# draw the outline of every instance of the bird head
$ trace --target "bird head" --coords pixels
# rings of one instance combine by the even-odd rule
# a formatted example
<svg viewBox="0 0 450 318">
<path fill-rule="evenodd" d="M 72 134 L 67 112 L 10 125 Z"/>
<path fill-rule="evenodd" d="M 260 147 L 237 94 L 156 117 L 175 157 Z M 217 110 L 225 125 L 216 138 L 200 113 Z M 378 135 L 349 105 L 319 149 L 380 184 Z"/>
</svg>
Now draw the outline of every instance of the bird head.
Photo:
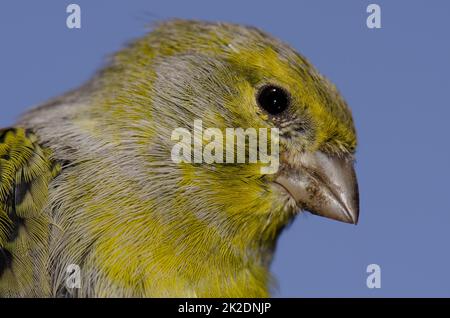
<svg viewBox="0 0 450 318">
<path fill-rule="evenodd" d="M 326 79 L 301 55 L 289 46 L 255 28 L 229 24 L 177 20 L 163 23 L 147 36 L 133 43 L 114 57 L 111 66 L 101 74 L 102 120 L 109 123 L 101 129 L 115 128 L 111 132 L 129 157 L 140 157 L 147 163 L 136 175 L 142 182 L 163 218 L 184 220 L 183 224 L 200 220 L 224 235 L 242 229 L 254 237 L 264 232 L 271 238 L 276 237 L 280 229 L 301 211 L 308 211 L 314 214 L 350 223 L 358 223 L 358 188 L 353 166 L 356 146 L 356 134 L 350 110 L 336 88 Z M 189 140 L 193 139 L 195 120 L 201 120 L 203 129 L 216 128 L 225 136 L 227 128 L 255 128 L 278 129 L 279 167 L 272 173 L 261 174 L 261 163 L 236 163 L 174 162 L 171 158 L 174 142 L 171 138 L 174 130 L 181 127 L 192 133 Z M 247 145 L 246 160 L 252 147 L 259 149 L 258 145 Z M 194 150 L 188 157 L 194 158 Z"/>
</svg>

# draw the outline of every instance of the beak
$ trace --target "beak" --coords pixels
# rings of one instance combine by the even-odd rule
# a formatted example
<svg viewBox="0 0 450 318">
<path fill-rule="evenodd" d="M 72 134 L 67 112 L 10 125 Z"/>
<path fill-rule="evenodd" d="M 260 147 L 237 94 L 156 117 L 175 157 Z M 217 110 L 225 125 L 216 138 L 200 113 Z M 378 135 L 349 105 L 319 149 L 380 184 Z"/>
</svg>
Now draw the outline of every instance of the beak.
<svg viewBox="0 0 450 318">
<path fill-rule="evenodd" d="M 295 200 L 299 207 L 309 211 L 313 214 L 326 217 L 348 223 L 357 224 L 359 213 L 359 195 L 357 181 L 353 165 L 353 160 L 348 158 L 331 157 L 319 151 L 314 153 L 301 155 L 300 166 L 294 169 L 290 168 L 286 169 L 276 178 L 275 182 L 282 186 Z"/>
</svg>

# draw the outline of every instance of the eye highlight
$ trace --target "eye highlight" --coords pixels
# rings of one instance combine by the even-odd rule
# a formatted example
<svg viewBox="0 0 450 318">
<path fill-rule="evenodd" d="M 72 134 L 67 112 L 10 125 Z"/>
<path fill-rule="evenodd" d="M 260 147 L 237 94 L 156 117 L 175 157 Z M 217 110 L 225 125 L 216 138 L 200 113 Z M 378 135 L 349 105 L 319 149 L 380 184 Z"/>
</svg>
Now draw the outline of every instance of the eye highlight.
<svg viewBox="0 0 450 318">
<path fill-rule="evenodd" d="M 256 100 L 259 106 L 263 109 L 268 113 L 272 115 L 278 115 L 285 111 L 288 107 L 290 103 L 290 98 L 288 93 L 284 89 L 274 85 L 268 85 L 261 88 L 258 92 L 256 96 Z"/>
</svg>

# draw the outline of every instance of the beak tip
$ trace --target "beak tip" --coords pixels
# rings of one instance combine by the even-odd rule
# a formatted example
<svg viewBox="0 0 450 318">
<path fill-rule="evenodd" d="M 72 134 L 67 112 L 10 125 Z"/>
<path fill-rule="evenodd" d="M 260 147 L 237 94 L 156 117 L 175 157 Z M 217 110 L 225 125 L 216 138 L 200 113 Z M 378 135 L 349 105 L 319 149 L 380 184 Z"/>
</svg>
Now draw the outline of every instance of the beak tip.
<svg viewBox="0 0 450 318">
<path fill-rule="evenodd" d="M 352 224 L 354 225 L 358 225 L 359 219 L 357 216 L 356 218 L 352 218 Z"/>
<path fill-rule="evenodd" d="M 346 209 L 344 214 L 346 217 L 348 221 L 348 223 L 352 224 L 357 225 L 359 221 L 359 203 L 355 205 L 354 204 L 353 208 Z"/>
</svg>

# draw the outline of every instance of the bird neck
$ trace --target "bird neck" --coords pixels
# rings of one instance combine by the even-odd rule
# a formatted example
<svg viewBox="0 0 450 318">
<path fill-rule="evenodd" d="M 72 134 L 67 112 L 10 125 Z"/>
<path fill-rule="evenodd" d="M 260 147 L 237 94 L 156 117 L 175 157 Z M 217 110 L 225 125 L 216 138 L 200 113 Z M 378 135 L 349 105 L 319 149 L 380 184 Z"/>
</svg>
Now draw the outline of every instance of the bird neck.
<svg viewBox="0 0 450 318">
<path fill-rule="evenodd" d="M 270 274 L 269 268 L 277 235 L 262 226 L 260 217 L 248 218 L 243 226 L 236 226 L 236 220 L 231 219 L 209 222 L 194 218 L 185 218 L 157 221 L 152 219 L 124 222 L 111 227 L 111 233 L 104 233 L 94 253 L 97 258 L 95 267 L 102 267 L 103 279 L 112 282 L 125 292 L 129 290 L 135 292 L 132 296 L 175 297 L 269 297 Z"/>
<path fill-rule="evenodd" d="M 257 224 L 256 219 L 237 229 L 231 220 L 220 224 L 220 229 L 198 222 L 183 225 L 182 232 L 176 227 L 167 227 L 165 237 L 171 237 L 166 241 L 171 248 L 160 247 L 155 249 L 156 253 L 165 253 L 156 263 L 163 268 L 167 268 L 166 260 L 170 258 L 171 268 L 166 271 L 167 279 L 165 283 L 170 291 L 183 296 L 190 295 L 201 297 L 268 297 L 268 288 L 270 277 L 269 268 L 273 252 L 274 240 L 268 240 L 264 237 L 264 233 L 257 233 L 261 224 Z M 233 231 L 225 231 L 232 228 L 234 227 Z M 175 277 L 175 283 L 171 282 Z M 254 235 L 249 235 L 252 231 Z"/>
</svg>

